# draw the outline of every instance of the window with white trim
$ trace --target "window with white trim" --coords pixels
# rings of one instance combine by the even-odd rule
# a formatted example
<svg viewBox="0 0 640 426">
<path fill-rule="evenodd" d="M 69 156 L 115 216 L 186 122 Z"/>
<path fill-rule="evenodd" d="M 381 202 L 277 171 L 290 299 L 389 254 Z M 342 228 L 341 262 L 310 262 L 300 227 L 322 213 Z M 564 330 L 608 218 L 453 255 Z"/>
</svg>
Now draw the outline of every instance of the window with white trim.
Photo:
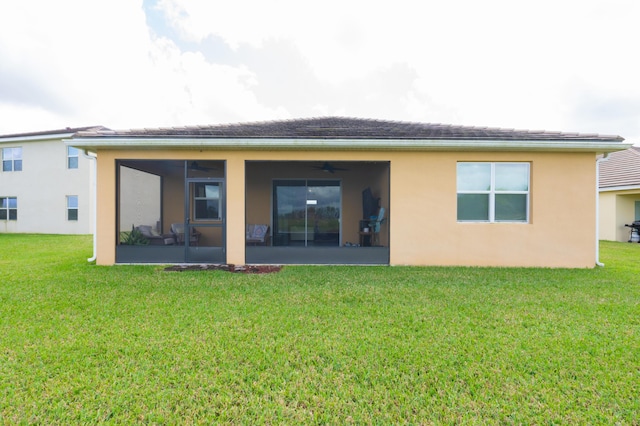
<svg viewBox="0 0 640 426">
<path fill-rule="evenodd" d="M 70 146 L 67 146 L 67 168 L 70 169 L 77 169 L 78 167 L 79 157 L 79 153 L 78 149 Z"/>
<path fill-rule="evenodd" d="M 22 147 L 8 147 L 6 148 L 2 148 L 2 172 L 22 171 Z"/>
<path fill-rule="evenodd" d="M 462 222 L 517 222 L 528 223 L 529 215 L 530 164 L 525 162 L 457 162 L 457 221 Z"/>
<path fill-rule="evenodd" d="M 72 195 L 73 196 L 68 196 L 66 197 L 67 201 L 67 220 L 70 221 L 77 221 L 78 219 L 78 196 Z"/>
<path fill-rule="evenodd" d="M 194 220 L 220 220 L 220 183 L 201 183 L 199 182 L 194 184 L 193 190 Z"/>
<path fill-rule="evenodd" d="M 17 220 L 17 197 L 0 197 L 0 220 Z"/>
</svg>

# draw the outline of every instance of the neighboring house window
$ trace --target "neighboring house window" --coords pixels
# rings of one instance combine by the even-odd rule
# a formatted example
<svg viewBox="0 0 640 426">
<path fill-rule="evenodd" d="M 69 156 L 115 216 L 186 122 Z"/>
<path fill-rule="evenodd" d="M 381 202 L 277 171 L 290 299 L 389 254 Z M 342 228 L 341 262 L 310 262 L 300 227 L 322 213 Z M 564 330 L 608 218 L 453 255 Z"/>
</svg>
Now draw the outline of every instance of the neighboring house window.
<svg viewBox="0 0 640 426">
<path fill-rule="evenodd" d="M 22 170 L 22 147 L 11 147 L 9 148 L 2 148 L 2 168 L 3 172 L 20 171 Z"/>
<path fill-rule="evenodd" d="M 78 196 L 67 196 L 67 220 L 70 221 L 77 221 L 78 219 Z"/>
<path fill-rule="evenodd" d="M 529 222 L 529 192 L 530 170 L 529 163 L 499 163 L 477 162 L 458 162 L 457 167 L 457 220 L 463 222 Z"/>
<path fill-rule="evenodd" d="M 67 149 L 67 165 L 68 169 L 77 169 L 78 167 L 79 153 L 78 149 L 70 146 L 68 146 Z"/>
<path fill-rule="evenodd" d="M 17 220 L 17 197 L 0 197 L 0 220 Z"/>
<path fill-rule="evenodd" d="M 194 220 L 216 220 L 220 218 L 220 188 L 218 183 L 196 183 L 194 190 Z"/>
</svg>

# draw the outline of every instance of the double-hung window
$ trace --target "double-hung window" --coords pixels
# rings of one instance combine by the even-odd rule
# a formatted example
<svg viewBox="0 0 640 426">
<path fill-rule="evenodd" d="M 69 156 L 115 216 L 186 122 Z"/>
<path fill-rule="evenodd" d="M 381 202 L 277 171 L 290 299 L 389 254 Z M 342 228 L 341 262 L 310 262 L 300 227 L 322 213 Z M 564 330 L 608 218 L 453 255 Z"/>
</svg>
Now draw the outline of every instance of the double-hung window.
<svg viewBox="0 0 640 426">
<path fill-rule="evenodd" d="M 220 183 L 195 183 L 193 198 L 194 208 L 194 220 L 220 220 Z"/>
<path fill-rule="evenodd" d="M 22 147 L 9 147 L 7 148 L 2 148 L 2 172 L 22 171 Z"/>
<path fill-rule="evenodd" d="M 0 220 L 17 220 L 17 197 L 0 197 Z"/>
<path fill-rule="evenodd" d="M 78 219 L 78 196 L 72 195 L 74 196 L 67 196 L 67 220 L 70 221 L 77 221 Z"/>
<path fill-rule="evenodd" d="M 70 169 L 77 169 L 78 167 L 79 153 L 78 149 L 70 146 L 68 146 L 67 149 L 67 168 Z"/>
<path fill-rule="evenodd" d="M 530 164 L 526 162 L 495 163 L 491 162 L 458 162 L 457 167 L 457 221 L 462 222 L 520 222 L 527 223 L 529 219 Z"/>
</svg>

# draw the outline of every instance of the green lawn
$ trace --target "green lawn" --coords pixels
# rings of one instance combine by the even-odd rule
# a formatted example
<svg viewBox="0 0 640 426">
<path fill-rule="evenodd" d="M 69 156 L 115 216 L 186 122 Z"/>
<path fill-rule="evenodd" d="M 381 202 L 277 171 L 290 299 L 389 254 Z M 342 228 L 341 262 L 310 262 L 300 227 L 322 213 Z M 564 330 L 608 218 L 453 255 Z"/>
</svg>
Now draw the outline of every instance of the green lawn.
<svg viewBox="0 0 640 426">
<path fill-rule="evenodd" d="M 286 267 L 277 274 L 247 275 L 216 271 L 171 273 L 154 266 L 97 267 L 86 262 L 91 253 L 90 236 L 0 235 L 0 424 L 65 424 L 90 423 L 206 424 L 217 423 L 250 424 L 399 424 L 640 424 L 640 244 L 602 243 L 601 259 L 607 267 L 582 270 L 552 269 L 409 267 Z"/>
</svg>

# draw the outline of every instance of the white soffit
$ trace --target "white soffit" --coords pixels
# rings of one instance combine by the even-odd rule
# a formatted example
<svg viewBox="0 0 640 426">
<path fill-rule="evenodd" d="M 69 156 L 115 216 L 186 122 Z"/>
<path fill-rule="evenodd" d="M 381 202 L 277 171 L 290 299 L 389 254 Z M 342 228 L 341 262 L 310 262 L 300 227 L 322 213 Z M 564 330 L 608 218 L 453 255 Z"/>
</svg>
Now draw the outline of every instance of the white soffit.
<svg viewBox="0 0 640 426">
<path fill-rule="evenodd" d="M 539 151 L 574 152 L 592 152 L 605 153 L 623 150 L 631 147 L 632 143 L 553 140 L 493 140 L 435 139 L 316 139 L 218 138 L 128 138 L 124 137 L 112 138 L 80 138 L 64 140 L 67 145 L 91 151 L 117 149 L 194 149 L 257 150 L 324 150 L 373 151 L 377 150 L 390 151 Z"/>
</svg>

